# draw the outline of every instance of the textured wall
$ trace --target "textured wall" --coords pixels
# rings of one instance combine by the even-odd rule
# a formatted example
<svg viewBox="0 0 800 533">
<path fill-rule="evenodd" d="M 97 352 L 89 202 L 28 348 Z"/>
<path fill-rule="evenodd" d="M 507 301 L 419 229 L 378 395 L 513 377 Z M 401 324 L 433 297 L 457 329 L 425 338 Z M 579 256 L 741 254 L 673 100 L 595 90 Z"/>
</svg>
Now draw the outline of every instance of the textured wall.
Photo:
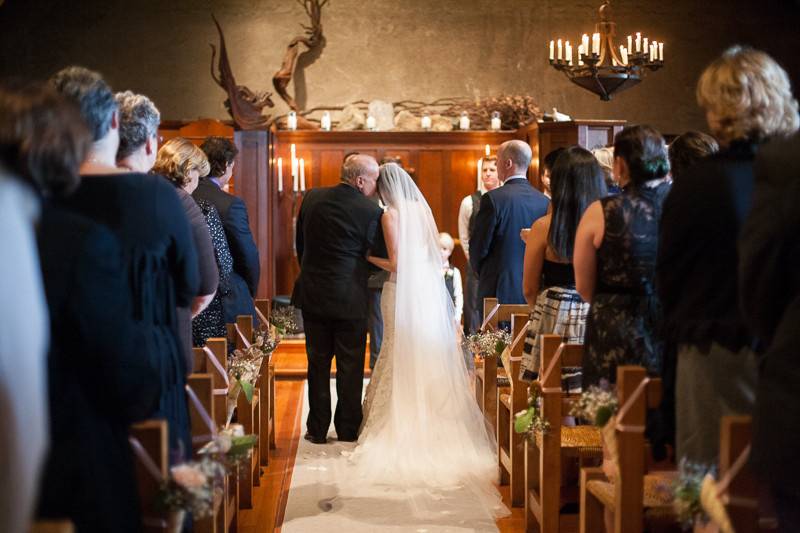
<svg viewBox="0 0 800 533">
<path fill-rule="evenodd" d="M 432 99 L 436 97 L 520 93 L 533 95 L 544 109 L 555 107 L 578 118 L 617 118 L 650 123 L 671 134 L 705 126 L 694 100 L 694 84 L 704 65 L 727 46 L 736 42 L 750 43 L 773 53 L 800 84 L 800 5 L 792 0 L 675 0 L 614 0 L 615 19 L 622 37 L 637 30 L 666 43 L 667 67 L 608 104 L 573 85 L 546 64 L 546 42 L 561 35 L 574 41 L 582 32 L 592 32 L 599 0 L 331 0 L 322 13 L 327 43 L 318 58 L 302 58 L 295 82 L 298 101 L 306 106 L 339 105 L 358 99 Z M 227 33 L 229 54 L 239 83 L 256 90 L 271 89 L 271 77 L 279 65 L 286 45 L 306 19 L 301 7 L 293 0 L 143 0 L 135 2 L 117 0 L 31 1 L 9 0 L 0 7 L 0 74 L 45 77 L 66 64 L 82 64 L 102 71 L 115 89 L 130 89 L 148 94 L 156 101 L 165 119 L 226 118 L 223 93 L 209 76 L 210 43 L 217 40 L 210 13 L 216 13 Z M 281 101 L 276 111 L 286 111 Z"/>
</svg>

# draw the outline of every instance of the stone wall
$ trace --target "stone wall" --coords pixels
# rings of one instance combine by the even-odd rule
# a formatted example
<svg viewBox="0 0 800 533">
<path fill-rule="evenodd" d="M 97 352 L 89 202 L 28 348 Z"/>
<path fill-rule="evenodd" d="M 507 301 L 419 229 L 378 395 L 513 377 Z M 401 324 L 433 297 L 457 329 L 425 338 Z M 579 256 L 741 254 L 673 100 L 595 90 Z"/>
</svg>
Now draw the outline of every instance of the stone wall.
<svg viewBox="0 0 800 533">
<path fill-rule="evenodd" d="M 554 107 L 577 118 L 617 118 L 650 123 L 670 134 L 704 126 L 703 116 L 695 104 L 694 85 L 704 65 L 732 43 L 748 43 L 766 50 L 780 60 L 797 85 L 800 81 L 800 4 L 790 0 L 613 0 L 614 16 L 621 37 L 638 30 L 665 43 L 666 68 L 653 74 L 640 85 L 606 103 L 575 86 L 547 65 L 546 45 L 551 38 L 563 36 L 575 41 L 582 32 L 592 32 L 599 0 L 330 0 L 323 13 L 326 44 L 318 57 L 301 57 L 294 89 L 299 102 L 307 108 L 322 105 L 341 105 L 358 99 L 425 100 L 449 96 L 478 96 L 519 93 L 534 95 L 544 110 Z M 279 67 L 286 45 L 306 21 L 302 7 L 292 0 L 143 0 L 134 2 L 117 0 L 31 1 L 9 0 L 0 6 L 0 76 L 45 77 L 66 64 L 82 64 L 102 71 L 115 89 L 132 89 L 152 96 L 165 119 L 228 118 L 222 103 L 225 97 L 209 76 L 210 44 L 217 41 L 210 13 L 216 13 L 226 31 L 230 58 L 239 83 L 256 90 L 271 89 L 271 77 Z M 286 112 L 281 101 L 274 112 Z"/>
</svg>

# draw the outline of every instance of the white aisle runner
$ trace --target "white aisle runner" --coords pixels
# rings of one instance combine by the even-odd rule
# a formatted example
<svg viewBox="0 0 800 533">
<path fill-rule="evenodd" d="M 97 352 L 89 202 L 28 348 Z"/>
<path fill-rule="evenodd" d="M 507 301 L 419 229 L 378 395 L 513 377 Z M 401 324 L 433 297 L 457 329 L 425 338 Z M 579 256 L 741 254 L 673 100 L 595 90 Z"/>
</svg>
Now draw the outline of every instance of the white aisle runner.
<svg viewBox="0 0 800 533">
<path fill-rule="evenodd" d="M 396 531 L 425 533 L 437 532 L 497 531 L 496 523 L 465 516 L 462 499 L 457 511 L 448 509 L 448 500 L 459 498 L 459 494 L 429 494 L 421 504 L 427 510 L 421 512 L 416 498 L 411 498 L 409 494 L 389 487 L 377 487 L 362 491 L 357 495 L 344 495 L 340 490 L 348 475 L 348 456 L 355 447 L 355 443 L 341 443 L 335 440 L 335 434 L 332 426 L 327 445 L 315 445 L 303 439 L 308 408 L 306 383 L 302 397 L 303 405 L 300 439 L 289 491 L 282 529 L 286 533 L 319 531 L 334 532 L 355 532 Z M 336 397 L 335 381 L 331 380 L 331 395 L 335 409 Z"/>
</svg>

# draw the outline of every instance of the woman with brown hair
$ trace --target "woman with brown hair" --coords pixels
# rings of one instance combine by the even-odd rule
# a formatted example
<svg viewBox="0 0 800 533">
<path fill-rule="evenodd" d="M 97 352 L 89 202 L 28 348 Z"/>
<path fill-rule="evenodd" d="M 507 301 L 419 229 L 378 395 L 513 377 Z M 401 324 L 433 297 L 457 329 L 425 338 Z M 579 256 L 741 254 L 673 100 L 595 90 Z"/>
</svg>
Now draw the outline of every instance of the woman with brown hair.
<svg viewBox="0 0 800 533">
<path fill-rule="evenodd" d="M 676 456 L 695 462 L 712 463 L 718 454 L 720 418 L 729 414 L 749 414 L 753 410 L 757 374 L 754 340 L 741 313 L 738 300 L 738 257 L 737 242 L 742 224 L 750 210 L 754 183 L 753 163 L 759 147 L 767 139 L 789 135 L 798 129 L 798 104 L 792 95 L 788 74 L 767 54 L 750 48 L 735 46 L 726 51 L 706 68 L 697 84 L 697 100 L 706 113 L 708 125 L 723 147 L 719 153 L 704 159 L 677 180 L 664 206 L 657 271 L 658 288 L 664 311 L 664 333 L 668 342 L 677 346 L 676 416 Z"/>
<path fill-rule="evenodd" d="M 232 259 L 221 220 L 214 206 L 203 200 L 196 201 L 192 194 L 197 187 L 200 178 L 208 174 L 210 166 L 206 154 L 188 140 L 179 137 L 171 139 L 162 146 L 158 153 L 153 171 L 162 175 L 175 185 L 184 207 L 192 228 L 198 253 L 201 276 L 201 293 L 206 295 L 197 298 L 189 319 L 188 309 L 178 311 L 185 322 L 191 321 L 191 328 L 183 328 L 187 335 L 191 332 L 191 344 L 195 346 L 203 346 L 209 337 L 226 337 L 225 317 L 222 302 L 223 297 L 229 292 L 229 282 L 232 269 Z"/>
</svg>

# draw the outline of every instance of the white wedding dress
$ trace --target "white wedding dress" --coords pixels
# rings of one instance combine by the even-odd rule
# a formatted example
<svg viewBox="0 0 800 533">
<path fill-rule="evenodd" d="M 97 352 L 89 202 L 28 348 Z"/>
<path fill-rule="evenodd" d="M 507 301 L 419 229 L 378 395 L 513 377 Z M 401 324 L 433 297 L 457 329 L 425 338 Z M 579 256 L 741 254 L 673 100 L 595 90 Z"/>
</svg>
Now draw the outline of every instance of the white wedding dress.
<svg viewBox="0 0 800 533">
<path fill-rule="evenodd" d="M 421 519 L 449 516 L 459 524 L 458 529 L 494 530 L 496 518 L 508 513 L 495 486 L 498 479 L 498 466 L 495 440 L 474 398 L 471 377 L 464 361 L 454 319 L 453 305 L 443 280 L 438 234 L 429 206 L 411 178 L 398 165 L 385 165 L 381 171 L 379 190 L 385 202 L 398 213 L 397 271 L 383 287 L 381 307 L 384 325 L 384 336 L 379 358 L 368 387 L 363 408 L 364 418 L 357 446 L 350 457 L 353 473 L 350 485 L 363 495 L 379 486 L 391 491 L 403 491 L 413 503 L 414 512 Z"/>
</svg>

